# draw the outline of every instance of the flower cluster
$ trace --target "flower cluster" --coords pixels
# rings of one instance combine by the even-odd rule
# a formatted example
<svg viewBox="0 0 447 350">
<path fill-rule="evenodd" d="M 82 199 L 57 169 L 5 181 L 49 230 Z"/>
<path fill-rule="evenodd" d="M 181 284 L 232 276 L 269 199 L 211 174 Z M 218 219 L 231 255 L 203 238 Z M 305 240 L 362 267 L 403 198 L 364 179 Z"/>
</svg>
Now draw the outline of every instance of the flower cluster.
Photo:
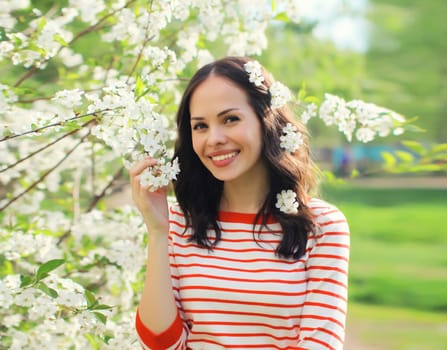
<svg viewBox="0 0 447 350">
<path fill-rule="evenodd" d="M 303 140 L 302 133 L 298 132 L 296 127 L 290 123 L 286 123 L 288 124 L 283 128 L 283 134 L 280 138 L 280 146 L 286 151 L 292 154 L 293 153 L 302 145 L 304 141 Z"/>
<path fill-rule="evenodd" d="M 275 109 L 280 108 L 284 106 L 290 101 L 291 101 L 292 97 L 290 90 L 283 84 L 277 81 L 273 82 L 269 90 L 269 91 L 271 95 L 271 105 L 272 109 Z"/>
<path fill-rule="evenodd" d="M 283 107 L 288 102 L 292 100 L 292 96 L 290 91 L 284 84 L 274 81 L 269 89 L 271 97 L 271 108 L 275 109 Z M 249 77 L 249 81 L 258 87 L 261 86 L 265 79 L 262 73 L 262 67 L 258 61 L 253 60 L 244 64 L 244 68 L 247 73 Z"/>
<path fill-rule="evenodd" d="M 296 197 L 297 197 L 295 192 L 291 190 L 282 190 L 277 196 L 276 208 L 277 208 L 282 212 L 288 214 L 294 214 L 298 213 L 299 203 Z"/>
<path fill-rule="evenodd" d="M 52 344 L 57 348 L 84 349 L 133 349 L 138 343 L 132 321 L 141 288 L 146 248 L 144 223 L 134 208 L 125 207 L 120 189 L 126 179 L 123 169 L 148 154 L 160 160 L 159 166 L 142 172 L 142 182 L 154 189 L 165 185 L 178 174 L 178 161 L 170 162 L 174 134 L 172 126 L 183 78 L 196 68 L 214 59 L 212 51 L 201 43 L 214 42 L 221 36 L 229 55 L 259 55 L 267 45 L 265 31 L 269 22 L 276 14 L 260 0 L 231 2 L 183 0 L 151 1 L 149 5 L 143 1 L 69 0 L 64 8 L 56 4 L 51 11 L 33 10 L 31 0 L 5 1 L 0 12 L 1 41 L 0 46 L 0 64 L 10 85 L 0 84 L 0 257 L 7 267 L 0 270 L 0 348 L 21 349 L 40 349 Z M 50 69 L 62 73 L 45 82 L 44 88 L 36 89 L 35 73 Z M 65 266 L 35 278 L 36 271 L 45 271 L 45 263 L 54 259 L 65 260 Z M 85 49 L 91 40 L 99 43 L 96 51 Z M 89 295 L 87 286 L 92 286 L 96 295 Z M 176 42 L 167 49 L 166 41 Z M 176 30 L 181 20 L 183 31 Z M 21 20 L 15 15 L 19 9 Z M 287 4 L 280 9 L 287 11 Z"/>
<path fill-rule="evenodd" d="M 262 73 L 262 68 L 259 62 L 254 60 L 248 62 L 244 64 L 244 68 L 247 73 L 248 73 L 249 77 L 249 81 L 258 87 L 261 86 L 265 79 Z"/>
<path fill-rule="evenodd" d="M 140 181 L 141 185 L 147 187 L 151 190 L 155 190 L 167 186 L 171 180 L 175 180 L 180 170 L 178 160 L 176 157 L 171 163 L 166 163 L 161 159 L 161 164 L 148 168 L 143 171 L 140 176 Z"/>
<path fill-rule="evenodd" d="M 405 122 L 405 118 L 398 114 L 388 109 L 373 104 L 358 100 L 354 100 L 347 102 L 341 97 L 330 94 L 325 94 L 324 101 L 320 104 L 319 117 L 323 120 L 326 125 L 337 125 L 340 132 L 344 134 L 349 141 L 352 141 L 353 134 L 355 134 L 356 139 L 365 143 L 372 141 L 376 136 L 383 137 L 388 136 L 391 132 L 395 135 L 399 135 L 404 131 L 401 125 Z"/>
</svg>

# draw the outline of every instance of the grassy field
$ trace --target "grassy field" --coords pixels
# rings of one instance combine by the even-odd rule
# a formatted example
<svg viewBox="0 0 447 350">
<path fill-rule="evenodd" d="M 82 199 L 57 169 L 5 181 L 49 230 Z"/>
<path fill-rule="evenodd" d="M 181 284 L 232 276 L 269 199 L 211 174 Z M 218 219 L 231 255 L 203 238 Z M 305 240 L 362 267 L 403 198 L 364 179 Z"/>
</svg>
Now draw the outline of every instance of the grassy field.
<svg viewBox="0 0 447 350">
<path fill-rule="evenodd" d="M 350 330 L 366 344 L 371 346 L 364 349 L 404 350 L 411 349 L 447 349 L 447 227 L 445 223 L 447 216 L 447 189 L 414 189 L 398 188 L 384 189 L 356 187 L 345 185 L 323 187 L 322 194 L 325 199 L 337 205 L 345 214 L 351 226 L 350 305 L 348 324 L 348 335 Z"/>
<path fill-rule="evenodd" d="M 407 308 L 362 304 L 351 302 L 349 306 L 347 323 L 346 342 L 344 350 L 445 350 L 447 347 L 447 319 L 446 314 L 415 310 Z"/>
</svg>

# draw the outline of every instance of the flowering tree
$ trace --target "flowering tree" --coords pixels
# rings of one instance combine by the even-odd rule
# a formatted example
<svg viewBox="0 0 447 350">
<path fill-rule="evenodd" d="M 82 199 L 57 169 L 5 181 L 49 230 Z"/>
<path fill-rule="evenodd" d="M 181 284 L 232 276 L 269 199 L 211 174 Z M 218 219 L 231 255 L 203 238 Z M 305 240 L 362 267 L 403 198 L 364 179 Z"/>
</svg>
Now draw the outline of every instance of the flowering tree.
<svg viewBox="0 0 447 350">
<path fill-rule="evenodd" d="M 144 181 L 155 187 L 166 185 L 178 172 L 178 163 L 170 162 L 173 134 L 172 121 L 184 82 L 197 67 L 213 59 L 213 55 L 225 48 L 225 54 L 256 56 L 266 48 L 265 28 L 274 20 L 300 21 L 298 9 L 294 0 L 273 1 L 267 6 L 264 0 L 227 1 L 171 0 L 67 0 L 66 7 L 32 8 L 29 0 L 0 1 L 0 318 L 0 348 L 16 349 L 68 348 L 73 349 L 124 349 L 139 348 L 133 328 L 134 311 L 142 281 L 146 249 L 145 232 L 142 221 L 133 208 L 126 206 L 108 211 L 102 200 L 125 174 L 126 167 L 147 153 L 166 160 L 159 169 L 145 174 Z M 378 136 L 401 132 L 404 119 L 392 111 L 360 101 L 346 102 L 340 97 L 327 94 L 321 103 L 300 93 L 293 101 L 304 123 L 311 117 L 318 117 L 328 125 L 335 125 L 348 137 L 367 142 Z"/>
</svg>

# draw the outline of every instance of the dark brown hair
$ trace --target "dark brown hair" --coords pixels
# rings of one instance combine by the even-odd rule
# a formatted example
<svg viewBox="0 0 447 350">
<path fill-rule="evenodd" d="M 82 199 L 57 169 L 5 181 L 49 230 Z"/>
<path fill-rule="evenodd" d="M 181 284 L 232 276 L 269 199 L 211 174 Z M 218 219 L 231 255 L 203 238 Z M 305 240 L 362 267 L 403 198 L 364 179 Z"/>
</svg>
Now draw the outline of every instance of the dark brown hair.
<svg viewBox="0 0 447 350">
<path fill-rule="evenodd" d="M 191 97 L 197 87 L 211 75 L 225 77 L 246 92 L 249 103 L 254 110 L 261 124 L 263 142 L 261 155 L 268 169 L 270 189 L 253 225 L 260 219 L 264 226 L 271 215 L 281 224 L 283 232 L 281 241 L 277 248 L 276 252 L 279 257 L 298 259 L 304 254 L 307 242 L 308 233 L 313 230 L 313 217 L 306 204 L 316 183 L 316 168 L 311 160 L 306 127 L 293 118 L 290 111 L 287 107 L 271 110 L 271 96 L 268 90 L 273 80 L 263 67 L 264 83 L 258 87 L 249 81 L 247 73 L 243 67 L 250 59 L 242 57 L 227 57 L 206 65 L 199 69 L 192 78 L 185 90 L 177 114 L 178 136 L 175 147 L 174 157 L 178 158 L 180 165 L 180 173 L 174 183 L 174 190 L 179 204 L 185 215 L 187 226 L 192 228 L 192 240 L 200 246 L 211 249 L 221 240 L 221 231 L 217 221 L 218 211 L 223 189 L 223 182 L 217 179 L 207 170 L 193 150 L 190 120 L 190 103 Z M 291 155 L 280 147 L 280 137 L 287 122 L 293 124 L 303 136 L 304 144 Z M 295 191 L 300 205 L 298 214 L 285 214 L 275 207 L 277 193 L 290 189 Z M 208 228 L 215 230 L 215 238 L 211 239 L 207 233 Z"/>
</svg>

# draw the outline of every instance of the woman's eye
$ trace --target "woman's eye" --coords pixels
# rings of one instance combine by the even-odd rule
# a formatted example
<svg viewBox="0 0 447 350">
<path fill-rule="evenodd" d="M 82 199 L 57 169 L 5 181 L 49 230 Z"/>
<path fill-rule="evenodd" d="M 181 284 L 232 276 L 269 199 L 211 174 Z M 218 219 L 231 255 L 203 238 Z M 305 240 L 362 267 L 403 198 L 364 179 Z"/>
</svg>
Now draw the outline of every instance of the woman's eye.
<svg viewBox="0 0 447 350">
<path fill-rule="evenodd" d="M 241 120 L 240 119 L 239 117 L 235 116 L 229 116 L 225 118 L 225 123 L 231 123 L 237 121 Z"/>
<path fill-rule="evenodd" d="M 198 123 L 193 125 L 193 130 L 200 130 L 206 128 L 206 124 L 204 123 Z"/>
</svg>

